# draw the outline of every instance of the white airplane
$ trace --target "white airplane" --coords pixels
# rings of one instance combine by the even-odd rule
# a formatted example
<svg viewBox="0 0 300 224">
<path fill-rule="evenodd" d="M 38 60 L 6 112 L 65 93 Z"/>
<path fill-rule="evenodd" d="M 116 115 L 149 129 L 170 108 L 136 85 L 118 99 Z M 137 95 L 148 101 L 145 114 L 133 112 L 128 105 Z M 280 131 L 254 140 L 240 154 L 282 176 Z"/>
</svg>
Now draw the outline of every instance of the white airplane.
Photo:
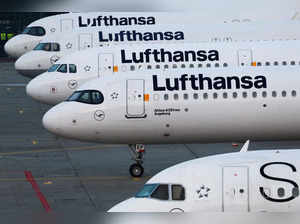
<svg viewBox="0 0 300 224">
<path fill-rule="evenodd" d="M 250 67 L 219 69 L 185 69 L 158 71 L 138 72 L 120 76 L 106 76 L 100 79 L 94 79 L 81 86 L 64 102 L 54 107 L 43 116 L 43 124 L 46 129 L 56 135 L 77 140 L 115 144 L 129 144 L 134 156 L 136 163 L 131 166 L 130 171 L 132 176 L 141 176 L 144 170 L 142 166 L 145 149 L 143 144 L 162 144 L 220 142 L 238 142 L 250 139 L 257 141 L 276 140 L 300 140 L 300 117 L 297 113 L 300 109 L 299 91 L 300 75 L 299 77 L 300 67 L 274 68 L 254 68 Z"/>
<path fill-rule="evenodd" d="M 300 175 L 300 150 L 275 150 L 246 152 L 248 143 L 246 143 L 241 152 L 218 155 L 188 161 L 174 166 L 163 171 L 156 175 L 147 182 L 139 193 L 134 197 L 124 201 L 111 208 L 108 212 L 227 212 L 231 213 L 256 212 L 298 212 L 300 203 L 299 193 Z"/>
<path fill-rule="evenodd" d="M 234 18 L 226 20 L 223 18 L 219 18 L 209 13 L 199 13 L 193 12 L 189 13 L 183 12 L 91 12 L 89 13 L 70 13 L 51 16 L 40 19 L 28 25 L 22 33 L 9 40 L 4 47 L 7 54 L 12 57 L 17 58 L 25 53 L 34 49 L 42 39 L 47 38 L 53 35 L 60 35 L 62 36 L 70 32 L 82 32 L 80 31 L 87 28 L 94 29 L 100 29 L 104 27 L 110 28 L 117 27 L 129 28 L 132 26 L 151 27 L 164 24 L 193 24 L 198 25 L 202 23 L 205 24 L 210 20 L 210 23 L 217 22 L 249 22 L 251 19 Z M 290 14 L 286 15 L 286 19 L 290 19 Z M 254 13 L 253 18 L 258 17 Z M 276 17 L 281 18 L 281 16 L 274 16 Z"/>
<path fill-rule="evenodd" d="M 300 39 L 300 33 L 298 28 L 300 25 L 300 21 L 283 21 L 279 22 L 259 23 L 258 22 L 244 23 L 216 24 L 204 25 L 199 29 L 195 29 L 195 25 L 163 25 L 150 27 L 132 26 L 130 28 L 116 27 L 104 27 L 100 29 L 84 29 L 80 31 L 67 34 L 62 37 L 59 35 L 54 35 L 49 38 L 44 39 L 31 51 L 23 55 L 16 61 L 15 66 L 16 70 L 23 75 L 32 78 L 46 71 L 56 62 L 61 58 L 69 54 L 89 48 L 98 47 L 108 47 L 127 44 L 139 44 L 143 43 L 152 44 L 157 42 L 162 44 L 167 43 L 200 42 L 226 42 L 244 41 L 275 40 Z"/>
<path fill-rule="evenodd" d="M 69 55 L 63 58 L 50 68 L 49 71 L 37 77 L 29 82 L 26 89 L 28 95 L 40 102 L 48 104 L 56 104 L 63 101 L 67 98 L 81 85 L 90 80 L 108 75 L 119 75 L 132 73 L 136 71 L 142 72 L 146 71 L 159 72 L 170 70 L 175 71 L 181 68 L 197 68 L 201 69 L 205 68 L 210 69 L 217 68 L 222 69 L 228 67 L 241 67 L 245 66 L 258 67 L 276 67 L 300 66 L 300 44 L 299 40 L 292 40 L 290 41 L 248 41 L 224 43 L 196 43 L 174 44 L 160 44 L 129 46 L 121 46 L 103 49 L 91 49 Z"/>
</svg>

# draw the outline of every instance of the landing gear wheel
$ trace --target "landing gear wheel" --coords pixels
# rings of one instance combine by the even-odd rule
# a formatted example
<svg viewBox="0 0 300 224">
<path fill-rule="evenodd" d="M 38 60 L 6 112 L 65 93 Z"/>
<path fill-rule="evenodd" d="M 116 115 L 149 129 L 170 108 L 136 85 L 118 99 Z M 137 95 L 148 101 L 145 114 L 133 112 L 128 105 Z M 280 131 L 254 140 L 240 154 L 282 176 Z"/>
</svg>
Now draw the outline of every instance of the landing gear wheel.
<svg viewBox="0 0 300 224">
<path fill-rule="evenodd" d="M 140 177 L 142 176 L 144 172 L 144 168 L 139 164 L 134 164 L 132 165 L 131 165 L 129 170 L 132 177 Z"/>
<path fill-rule="evenodd" d="M 132 155 L 132 160 L 136 161 L 135 162 L 135 164 L 131 165 L 129 170 L 132 177 L 141 177 L 144 173 L 144 169 L 142 165 L 144 161 L 144 155 L 146 151 L 145 150 L 145 146 L 141 144 L 132 144 L 128 146 Z"/>
</svg>

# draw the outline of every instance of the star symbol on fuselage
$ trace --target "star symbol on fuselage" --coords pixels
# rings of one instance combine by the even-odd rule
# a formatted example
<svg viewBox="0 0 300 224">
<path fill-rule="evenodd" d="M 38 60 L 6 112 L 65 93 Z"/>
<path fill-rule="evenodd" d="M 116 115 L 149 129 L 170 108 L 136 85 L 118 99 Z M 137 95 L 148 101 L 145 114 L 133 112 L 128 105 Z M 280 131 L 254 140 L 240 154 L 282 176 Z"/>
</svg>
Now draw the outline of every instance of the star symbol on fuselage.
<svg viewBox="0 0 300 224">
<path fill-rule="evenodd" d="M 205 186 L 206 185 L 202 185 L 199 190 L 196 191 L 200 199 L 203 198 L 208 198 L 208 195 L 211 190 L 210 188 Z"/>
<path fill-rule="evenodd" d="M 72 44 L 71 43 L 67 43 L 66 46 L 67 50 L 68 49 L 72 48 Z"/>
<path fill-rule="evenodd" d="M 84 69 L 87 73 L 88 72 L 91 70 L 91 66 L 88 66 L 88 65 L 84 67 Z"/>
<path fill-rule="evenodd" d="M 111 94 L 111 97 L 113 100 L 117 100 L 119 95 L 119 94 L 115 92 Z"/>
</svg>

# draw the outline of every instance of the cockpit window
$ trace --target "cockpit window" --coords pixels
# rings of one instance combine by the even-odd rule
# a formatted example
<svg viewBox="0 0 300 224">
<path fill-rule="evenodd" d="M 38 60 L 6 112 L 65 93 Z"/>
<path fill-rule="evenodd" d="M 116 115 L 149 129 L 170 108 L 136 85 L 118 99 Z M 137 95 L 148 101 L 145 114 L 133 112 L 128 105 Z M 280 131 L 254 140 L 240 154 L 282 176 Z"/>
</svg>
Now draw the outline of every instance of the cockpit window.
<svg viewBox="0 0 300 224">
<path fill-rule="evenodd" d="M 181 201 L 185 200 L 185 189 L 180 185 L 172 185 L 172 200 Z"/>
<path fill-rule="evenodd" d="M 104 97 L 102 93 L 96 90 L 86 90 L 82 91 L 77 91 L 72 94 L 67 101 L 72 101 L 89 104 L 99 104 L 103 103 L 104 99 Z"/>
<path fill-rule="evenodd" d="M 72 73 L 77 73 L 77 69 L 76 65 L 72 64 L 70 64 L 69 67 L 69 72 Z"/>
<path fill-rule="evenodd" d="M 153 192 L 159 185 L 157 184 L 146 184 L 146 186 L 145 184 L 143 188 L 138 194 L 137 193 L 135 197 L 138 198 L 146 198 L 150 197 Z"/>
<path fill-rule="evenodd" d="M 40 43 L 33 49 L 35 50 L 39 50 L 51 52 L 56 52 L 60 51 L 60 45 L 57 43 Z"/>
<path fill-rule="evenodd" d="M 68 71 L 67 64 L 62 64 L 58 69 L 57 71 L 63 73 L 67 73 Z"/>
<path fill-rule="evenodd" d="M 57 70 L 60 66 L 60 64 L 55 64 L 51 66 L 48 70 L 48 72 L 53 72 L 57 71 Z"/>
<path fill-rule="evenodd" d="M 45 29 L 42 27 L 26 27 L 22 33 L 22 34 L 26 34 L 34 36 L 44 36 L 46 33 Z"/>
<path fill-rule="evenodd" d="M 156 189 L 151 196 L 151 198 L 153 198 L 161 200 L 169 200 L 169 186 L 164 184 L 165 185 L 159 185 Z"/>
<path fill-rule="evenodd" d="M 185 189 L 182 185 L 174 184 L 175 185 L 167 184 L 145 184 L 143 188 L 135 197 L 138 198 L 150 198 L 162 200 L 185 201 Z"/>
</svg>

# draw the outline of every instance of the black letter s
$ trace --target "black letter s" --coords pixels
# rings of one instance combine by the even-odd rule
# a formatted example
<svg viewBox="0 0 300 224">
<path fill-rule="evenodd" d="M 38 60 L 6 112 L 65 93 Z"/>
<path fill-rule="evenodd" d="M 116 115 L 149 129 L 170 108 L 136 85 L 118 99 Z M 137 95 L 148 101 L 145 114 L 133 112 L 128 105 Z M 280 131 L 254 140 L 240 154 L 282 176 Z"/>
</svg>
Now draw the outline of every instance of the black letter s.
<svg viewBox="0 0 300 224">
<path fill-rule="evenodd" d="M 296 167 L 293 165 L 288 163 L 282 162 L 272 162 L 264 165 L 260 168 L 260 172 L 263 177 L 271 180 L 284 182 L 292 184 L 295 188 L 299 188 L 298 184 L 291 180 L 282 178 L 275 177 L 269 176 L 266 173 L 265 175 L 264 169 L 268 166 L 272 165 L 276 165 L 280 164 L 281 165 L 285 165 L 291 168 L 293 172 L 297 172 Z M 274 202 L 287 202 L 292 200 L 296 198 L 295 197 L 293 194 L 291 197 L 283 199 L 275 199 L 270 197 L 264 192 L 264 188 L 262 187 L 259 188 L 259 189 L 262 196 L 268 200 Z"/>
</svg>

